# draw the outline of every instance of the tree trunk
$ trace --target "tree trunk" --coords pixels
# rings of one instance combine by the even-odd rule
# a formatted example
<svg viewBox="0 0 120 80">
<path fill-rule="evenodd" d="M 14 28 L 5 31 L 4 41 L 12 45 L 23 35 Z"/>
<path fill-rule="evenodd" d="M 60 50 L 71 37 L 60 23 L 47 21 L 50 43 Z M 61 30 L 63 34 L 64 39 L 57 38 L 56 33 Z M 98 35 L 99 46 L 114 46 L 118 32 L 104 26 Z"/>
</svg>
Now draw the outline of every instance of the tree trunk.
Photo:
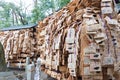
<svg viewBox="0 0 120 80">
<path fill-rule="evenodd" d="M 0 72 L 6 71 L 6 67 L 7 69 L 6 65 L 5 56 L 3 47 L 0 41 Z"/>
</svg>

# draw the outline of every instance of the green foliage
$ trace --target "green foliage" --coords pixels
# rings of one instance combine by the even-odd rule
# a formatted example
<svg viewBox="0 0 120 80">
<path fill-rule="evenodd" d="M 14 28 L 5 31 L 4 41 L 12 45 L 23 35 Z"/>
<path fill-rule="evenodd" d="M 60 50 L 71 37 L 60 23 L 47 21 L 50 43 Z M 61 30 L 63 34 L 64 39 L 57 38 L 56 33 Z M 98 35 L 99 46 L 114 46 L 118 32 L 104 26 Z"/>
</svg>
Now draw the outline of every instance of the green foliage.
<svg viewBox="0 0 120 80">
<path fill-rule="evenodd" d="M 66 5 L 66 4 L 70 2 L 70 0 L 58 0 L 59 2 L 59 7 L 61 8 Z"/>
<path fill-rule="evenodd" d="M 31 23 L 39 23 L 37 22 L 43 19 L 47 16 L 66 5 L 67 5 L 67 3 L 71 0 L 33 0 L 34 2 L 34 7 L 32 11 L 30 12 L 32 13 L 27 12 L 27 7 L 24 7 L 23 3 L 22 2 L 18 5 L 20 6 L 18 6 L 13 3 L 9 3 L 4 1 L 5 0 L 0 0 L 0 28 L 5 27 L 7 27 L 17 25 L 23 25 Z M 27 14 L 28 13 L 30 14 Z"/>
<path fill-rule="evenodd" d="M 9 3 L 2 1 L 0 1 L 0 7 L 3 9 L 0 11 L 1 13 L 0 14 L 0 18 L 1 22 L 0 23 L 0 27 L 8 27 L 14 25 L 22 25 L 27 24 L 27 19 L 25 18 L 26 16 L 25 12 L 24 14 L 23 11 L 20 6 L 17 6 L 13 3 Z"/>
<path fill-rule="evenodd" d="M 45 16 L 42 12 L 42 11 L 38 5 L 36 5 L 32 12 L 32 21 L 33 23 L 37 23 L 37 21 L 42 20 Z"/>
<path fill-rule="evenodd" d="M 43 19 L 47 16 L 59 9 L 66 5 L 67 5 L 67 3 L 71 0 L 37 0 L 39 1 L 35 0 L 34 4 L 35 2 L 34 6 L 35 4 L 33 11 L 32 10 L 33 16 L 32 14 L 33 19 L 33 23 L 38 22 L 38 21 Z"/>
</svg>

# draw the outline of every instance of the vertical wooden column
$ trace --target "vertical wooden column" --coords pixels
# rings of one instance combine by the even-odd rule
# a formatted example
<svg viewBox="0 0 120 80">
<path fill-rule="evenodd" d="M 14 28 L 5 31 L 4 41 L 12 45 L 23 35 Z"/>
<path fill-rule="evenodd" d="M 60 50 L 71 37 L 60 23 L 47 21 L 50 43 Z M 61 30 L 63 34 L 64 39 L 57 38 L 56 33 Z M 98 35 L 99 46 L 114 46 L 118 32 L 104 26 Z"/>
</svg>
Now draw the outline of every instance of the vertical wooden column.
<svg viewBox="0 0 120 80">
<path fill-rule="evenodd" d="M 29 64 L 27 67 L 27 80 L 34 80 L 34 67 L 35 69 L 34 64 Z"/>
<path fill-rule="evenodd" d="M 26 65 L 25 70 L 27 75 L 27 67 L 30 63 L 30 57 L 26 57 Z"/>
</svg>

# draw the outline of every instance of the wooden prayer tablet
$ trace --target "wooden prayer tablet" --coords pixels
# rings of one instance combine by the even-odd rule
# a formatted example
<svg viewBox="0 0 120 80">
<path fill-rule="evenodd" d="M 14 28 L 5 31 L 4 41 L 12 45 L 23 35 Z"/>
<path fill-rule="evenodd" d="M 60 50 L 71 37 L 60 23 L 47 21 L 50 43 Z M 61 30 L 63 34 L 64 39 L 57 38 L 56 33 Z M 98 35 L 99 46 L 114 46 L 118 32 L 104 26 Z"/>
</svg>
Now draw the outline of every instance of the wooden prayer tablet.
<svg viewBox="0 0 120 80">
<path fill-rule="evenodd" d="M 55 38 L 54 42 L 55 44 L 55 49 L 57 49 L 57 51 L 60 47 L 61 38 L 61 34 L 57 34 L 59 35 Z"/>
<path fill-rule="evenodd" d="M 76 69 L 75 68 L 71 69 L 70 67 L 69 71 L 71 76 L 76 76 Z"/>
<path fill-rule="evenodd" d="M 62 75 L 59 73 L 57 75 L 57 79 L 60 80 L 61 80 Z"/>
<path fill-rule="evenodd" d="M 96 48 L 93 46 L 89 46 L 84 49 L 84 53 L 87 54 L 96 53 Z"/>
<path fill-rule="evenodd" d="M 111 7 L 112 5 L 112 0 L 102 0 L 101 5 L 103 7 L 109 7 L 107 6 Z"/>
<path fill-rule="evenodd" d="M 84 56 L 84 61 L 83 59 L 84 65 L 90 65 L 91 59 L 90 61 L 90 56 Z"/>
<path fill-rule="evenodd" d="M 97 22 L 93 17 L 92 19 L 86 20 L 86 24 L 90 26 L 91 25 L 97 24 Z"/>
<path fill-rule="evenodd" d="M 117 17 L 117 20 L 119 24 L 120 22 L 120 12 Z"/>
<path fill-rule="evenodd" d="M 118 21 L 115 19 L 110 19 L 110 17 L 106 16 L 105 19 L 106 20 L 108 24 L 114 25 L 118 25 Z M 112 26 L 111 25 L 111 27 L 112 27 Z"/>
<path fill-rule="evenodd" d="M 51 73 L 51 77 L 56 78 L 57 78 L 57 72 L 52 71 Z"/>
<path fill-rule="evenodd" d="M 75 37 L 75 29 L 73 28 L 69 28 L 67 33 L 66 42 L 67 43 L 74 43 Z"/>
<path fill-rule="evenodd" d="M 120 61 L 119 61 L 115 64 L 114 65 L 114 71 L 119 71 L 120 73 Z"/>
<path fill-rule="evenodd" d="M 68 63 L 68 68 L 76 68 L 76 62 L 74 63 Z"/>
<path fill-rule="evenodd" d="M 103 28 L 102 27 L 100 24 L 95 24 L 87 26 L 87 32 L 94 32 L 99 30 Z"/>
<path fill-rule="evenodd" d="M 90 67 L 84 67 L 84 71 L 83 75 L 87 76 L 91 75 L 90 71 Z"/>
<path fill-rule="evenodd" d="M 74 54 L 69 54 L 68 59 L 68 63 L 76 63 L 77 59 L 77 56 Z"/>
<path fill-rule="evenodd" d="M 99 62 L 91 62 L 90 65 L 90 72 L 101 72 L 102 70 L 101 63 Z"/>
<path fill-rule="evenodd" d="M 104 46 L 104 41 L 107 39 L 105 38 L 101 39 L 95 39 L 96 43 L 101 44 L 101 42 Z"/>
<path fill-rule="evenodd" d="M 91 14 L 83 14 L 83 17 L 86 18 L 92 18 L 94 16 Z"/>
<path fill-rule="evenodd" d="M 103 76 L 101 75 L 93 75 L 93 80 L 103 80 Z"/>
<path fill-rule="evenodd" d="M 114 62 L 113 57 L 104 57 L 103 61 L 103 65 L 109 67 L 114 66 Z"/>
<path fill-rule="evenodd" d="M 97 39 L 102 39 L 106 37 L 105 33 L 99 33 L 95 35 L 94 38 Z"/>
<path fill-rule="evenodd" d="M 96 53 L 94 54 L 90 54 L 90 59 L 95 60 L 100 60 L 101 58 L 101 57 L 100 53 Z"/>
<path fill-rule="evenodd" d="M 112 0 L 100 0 L 103 2 L 112 2 Z"/>
<path fill-rule="evenodd" d="M 87 32 L 89 31 L 85 32 L 90 35 L 94 35 L 98 32 L 94 31 L 91 31 Z"/>
<path fill-rule="evenodd" d="M 66 51 L 71 52 L 69 53 L 74 53 L 75 51 L 75 44 L 66 44 Z"/>
<path fill-rule="evenodd" d="M 102 7 L 101 10 L 102 14 L 111 14 L 113 11 L 112 7 Z"/>
<path fill-rule="evenodd" d="M 105 1 L 105 3 L 101 3 L 101 6 L 103 7 L 107 7 L 110 6 L 108 7 L 112 6 L 111 2 L 106 3 Z"/>
</svg>

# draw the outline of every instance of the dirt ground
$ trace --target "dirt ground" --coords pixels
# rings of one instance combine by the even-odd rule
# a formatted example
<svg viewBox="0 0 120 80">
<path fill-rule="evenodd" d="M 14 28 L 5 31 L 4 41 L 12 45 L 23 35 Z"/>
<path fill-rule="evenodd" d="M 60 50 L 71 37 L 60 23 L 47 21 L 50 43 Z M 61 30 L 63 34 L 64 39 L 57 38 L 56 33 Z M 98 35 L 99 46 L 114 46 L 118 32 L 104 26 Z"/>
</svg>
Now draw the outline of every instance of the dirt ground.
<svg viewBox="0 0 120 80">
<path fill-rule="evenodd" d="M 26 78 L 26 74 L 24 69 L 14 68 L 10 68 L 5 72 L 0 72 L 0 80 L 28 80 Z M 43 76 L 40 78 L 44 78 L 40 80 L 58 80 L 51 77 L 43 72 L 41 72 L 41 76 Z"/>
</svg>

